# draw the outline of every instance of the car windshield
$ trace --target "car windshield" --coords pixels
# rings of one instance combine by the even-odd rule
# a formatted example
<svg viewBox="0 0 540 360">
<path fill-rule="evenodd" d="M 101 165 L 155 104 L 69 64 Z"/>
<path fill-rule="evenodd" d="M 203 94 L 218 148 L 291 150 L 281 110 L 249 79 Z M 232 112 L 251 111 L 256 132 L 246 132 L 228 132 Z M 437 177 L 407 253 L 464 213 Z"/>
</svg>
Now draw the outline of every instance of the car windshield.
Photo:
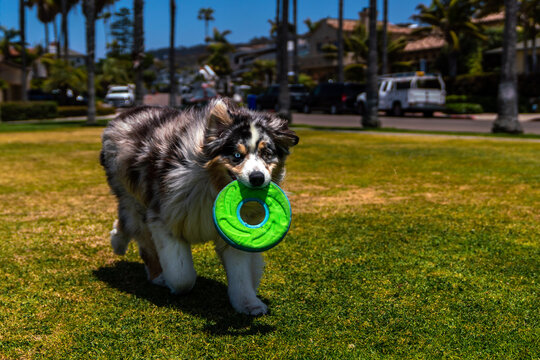
<svg viewBox="0 0 540 360">
<path fill-rule="evenodd" d="M 109 93 L 112 94 L 124 93 L 128 92 L 128 89 L 126 88 L 116 88 L 118 89 L 113 89 L 109 90 Z"/>
</svg>

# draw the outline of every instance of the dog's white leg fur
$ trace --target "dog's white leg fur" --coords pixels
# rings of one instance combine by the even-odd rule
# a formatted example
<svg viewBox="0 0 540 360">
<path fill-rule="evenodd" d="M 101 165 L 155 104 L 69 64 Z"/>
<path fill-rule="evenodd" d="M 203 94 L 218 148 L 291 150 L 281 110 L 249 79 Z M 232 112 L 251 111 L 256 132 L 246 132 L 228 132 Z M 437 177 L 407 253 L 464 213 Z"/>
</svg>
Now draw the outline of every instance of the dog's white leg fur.
<svg viewBox="0 0 540 360">
<path fill-rule="evenodd" d="M 111 240 L 111 245 L 115 254 L 120 255 L 125 255 L 130 241 L 130 239 L 127 235 L 123 233 L 119 227 L 119 221 L 116 219 L 113 225 L 113 228 L 110 233 L 111 237 L 110 242 Z"/>
<path fill-rule="evenodd" d="M 163 280 L 170 289 L 173 294 L 181 294 L 189 292 L 194 286 L 196 279 L 196 273 L 193 263 L 190 245 L 184 241 L 174 238 L 171 233 L 167 230 L 161 222 L 157 221 L 149 224 L 149 225 L 159 257 L 159 260 L 163 271 L 161 275 L 153 280 L 159 285 Z"/>
<path fill-rule="evenodd" d="M 256 291 L 262 272 L 264 264 L 261 255 L 242 251 L 236 249 L 231 247 L 226 247 L 220 255 L 224 264 L 227 275 L 228 283 L 228 293 L 231 304 L 236 311 L 250 315 L 262 315 L 267 313 L 267 307 L 256 295 Z"/>
</svg>

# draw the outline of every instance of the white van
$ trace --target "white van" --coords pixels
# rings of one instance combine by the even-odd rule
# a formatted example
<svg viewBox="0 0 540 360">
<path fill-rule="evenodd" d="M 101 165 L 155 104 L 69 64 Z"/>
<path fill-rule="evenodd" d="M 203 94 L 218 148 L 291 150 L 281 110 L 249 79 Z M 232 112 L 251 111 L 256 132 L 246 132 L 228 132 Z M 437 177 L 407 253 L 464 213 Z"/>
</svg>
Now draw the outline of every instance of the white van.
<svg viewBox="0 0 540 360">
<path fill-rule="evenodd" d="M 412 73 L 400 73 L 384 75 L 379 78 L 378 108 L 384 111 L 389 115 L 398 116 L 402 116 L 404 112 L 421 112 L 428 117 L 432 116 L 434 111 L 443 110 L 444 108 L 446 95 L 444 82 L 441 76 L 437 74 L 427 74 L 421 71 Z M 363 113 L 366 108 L 366 93 L 360 93 L 357 98 L 357 108 L 359 113 Z"/>
</svg>

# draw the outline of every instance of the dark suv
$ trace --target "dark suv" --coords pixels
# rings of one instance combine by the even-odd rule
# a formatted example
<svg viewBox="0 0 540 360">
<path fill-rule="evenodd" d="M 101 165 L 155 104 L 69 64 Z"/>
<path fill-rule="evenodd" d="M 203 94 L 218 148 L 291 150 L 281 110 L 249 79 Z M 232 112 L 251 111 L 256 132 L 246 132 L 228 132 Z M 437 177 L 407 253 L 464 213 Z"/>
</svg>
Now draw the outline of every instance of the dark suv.
<svg viewBox="0 0 540 360">
<path fill-rule="evenodd" d="M 355 103 L 356 101 L 357 95 L 365 91 L 365 84 L 349 83 L 322 83 L 317 86 L 310 94 L 307 98 L 302 108 L 303 113 L 308 113 L 314 110 L 326 111 L 332 114 L 344 113 L 348 112 L 351 113 L 356 111 Z"/>
<path fill-rule="evenodd" d="M 279 85 L 272 85 L 262 94 L 257 97 L 257 110 L 262 110 L 271 109 L 277 111 L 279 110 Z M 307 89 L 304 85 L 300 84 L 289 84 L 290 104 L 291 109 L 301 110 L 304 104 L 309 93 Z"/>
</svg>

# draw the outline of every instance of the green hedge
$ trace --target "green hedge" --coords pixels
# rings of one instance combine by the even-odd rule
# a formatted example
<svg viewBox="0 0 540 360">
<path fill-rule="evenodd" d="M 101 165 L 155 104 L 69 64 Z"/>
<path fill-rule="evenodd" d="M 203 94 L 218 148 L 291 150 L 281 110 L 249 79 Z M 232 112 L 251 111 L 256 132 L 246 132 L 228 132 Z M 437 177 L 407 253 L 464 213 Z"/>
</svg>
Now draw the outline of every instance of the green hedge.
<svg viewBox="0 0 540 360">
<path fill-rule="evenodd" d="M 84 116 L 88 115 L 87 114 L 87 106 L 59 106 L 58 109 L 58 116 L 61 117 Z M 96 115 L 100 116 L 114 114 L 116 110 L 112 107 L 106 107 L 96 106 Z"/>
<path fill-rule="evenodd" d="M 57 116 L 57 105 L 55 102 L 43 101 L 37 101 L 35 102 L 8 102 L 0 103 L 0 115 L 2 121 L 13 121 L 31 119 L 40 119 L 53 118 Z"/>
<path fill-rule="evenodd" d="M 483 108 L 480 104 L 472 103 L 462 103 L 457 102 L 453 103 L 447 103 L 445 112 L 449 114 L 476 114 L 484 112 Z"/>
</svg>

